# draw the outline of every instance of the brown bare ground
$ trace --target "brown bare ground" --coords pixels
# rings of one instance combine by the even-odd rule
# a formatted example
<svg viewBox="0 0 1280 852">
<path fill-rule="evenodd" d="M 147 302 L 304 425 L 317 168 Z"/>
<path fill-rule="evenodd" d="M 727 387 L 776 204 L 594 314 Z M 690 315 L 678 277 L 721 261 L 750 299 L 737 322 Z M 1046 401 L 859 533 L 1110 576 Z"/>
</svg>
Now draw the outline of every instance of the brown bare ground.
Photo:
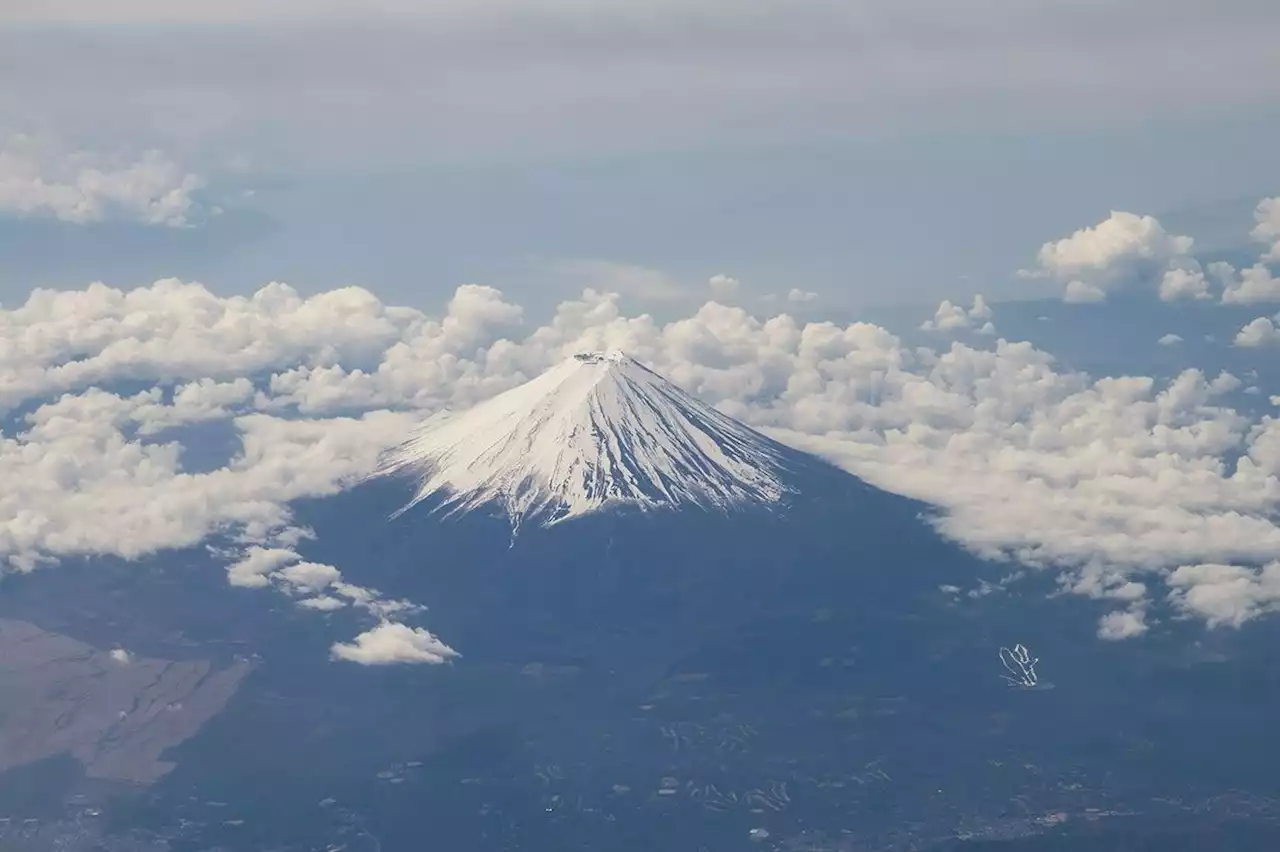
<svg viewBox="0 0 1280 852">
<path fill-rule="evenodd" d="M 156 781 L 175 766 L 161 759 L 166 750 L 190 738 L 226 705 L 250 667 L 245 661 L 217 670 L 206 660 L 174 661 L 137 657 L 121 662 L 109 652 L 21 621 L 0 619 L 0 771 L 67 753 L 81 762 L 88 776 L 145 785 Z"/>
</svg>

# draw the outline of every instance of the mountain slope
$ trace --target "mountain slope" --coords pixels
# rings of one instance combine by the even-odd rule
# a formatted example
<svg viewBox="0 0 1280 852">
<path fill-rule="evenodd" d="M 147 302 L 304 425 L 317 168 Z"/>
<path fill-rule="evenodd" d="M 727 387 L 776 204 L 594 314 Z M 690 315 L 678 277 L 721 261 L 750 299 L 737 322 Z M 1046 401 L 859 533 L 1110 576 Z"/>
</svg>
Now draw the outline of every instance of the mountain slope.
<svg viewBox="0 0 1280 852">
<path fill-rule="evenodd" d="M 720 509 L 747 504 L 775 504 L 788 490 L 783 484 L 785 448 L 697 399 L 620 352 L 588 352 L 575 355 L 536 378 L 464 412 L 430 419 L 416 436 L 390 453 L 380 473 L 409 473 L 419 480 L 412 506 L 434 495 L 444 495 L 444 506 L 451 511 L 465 511 L 490 502 L 499 504 L 517 527 L 526 518 L 538 518 L 545 526 L 619 503 L 643 508 L 690 505 Z"/>
</svg>

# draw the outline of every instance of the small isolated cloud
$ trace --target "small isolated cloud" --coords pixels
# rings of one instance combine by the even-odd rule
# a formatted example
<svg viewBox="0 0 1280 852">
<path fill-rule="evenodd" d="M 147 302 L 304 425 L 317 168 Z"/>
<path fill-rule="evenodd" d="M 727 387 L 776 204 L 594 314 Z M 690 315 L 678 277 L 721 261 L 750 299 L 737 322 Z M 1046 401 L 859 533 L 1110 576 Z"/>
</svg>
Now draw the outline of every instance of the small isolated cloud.
<svg viewBox="0 0 1280 852">
<path fill-rule="evenodd" d="M 1183 338 L 1179 335 L 1175 333 L 1167 333 L 1159 338 L 1157 342 L 1159 345 L 1168 347 L 1177 345 L 1183 342 Z"/>
<path fill-rule="evenodd" d="M 131 160 L 79 150 L 63 150 L 43 140 L 25 136 L 13 136 L 0 149 L 0 215 L 28 218 L 50 218 L 81 225 L 115 219 L 157 226 L 181 227 L 193 224 L 205 212 L 200 210 L 194 195 L 206 185 L 204 178 L 185 170 L 158 151 L 148 151 Z"/>
<path fill-rule="evenodd" d="M 1256 207 L 1254 215 L 1256 224 L 1250 234 L 1254 239 L 1267 245 L 1262 260 L 1272 262 L 1280 262 L 1280 195 L 1262 200 Z"/>
<path fill-rule="evenodd" d="M 1244 326 L 1236 335 L 1234 341 L 1235 346 L 1245 348 L 1257 348 L 1273 346 L 1280 342 L 1280 332 L 1271 317 L 1259 317 Z"/>
<path fill-rule="evenodd" d="M 737 296 L 740 290 L 740 282 L 735 278 L 721 274 L 709 278 L 708 284 L 714 298 L 724 301 L 732 300 Z"/>
<path fill-rule="evenodd" d="M 817 293 L 796 288 L 791 288 L 787 295 L 787 301 L 794 303 L 806 303 L 816 301 L 819 297 Z"/>
<path fill-rule="evenodd" d="M 1152 287 L 1163 302 L 1213 299 L 1212 287 L 1221 287 L 1224 304 L 1249 304 L 1280 301 L 1280 280 L 1273 276 L 1264 262 L 1280 258 L 1280 197 L 1262 200 L 1256 208 L 1252 238 L 1267 244 L 1267 253 L 1254 265 L 1241 271 L 1221 260 L 1204 266 L 1192 255 L 1193 239 L 1188 236 L 1170 234 L 1156 218 L 1117 211 L 1095 226 L 1083 228 L 1060 240 L 1045 243 L 1038 253 L 1038 264 L 1034 269 L 1018 271 L 1021 278 L 1058 280 L 1063 284 L 1063 301 L 1078 303 L 1105 301 L 1112 292 Z"/>
<path fill-rule="evenodd" d="M 1097 634 L 1100 639 L 1115 641 L 1132 638 L 1147 633 L 1148 627 L 1145 618 L 1145 613 L 1140 609 L 1112 611 L 1101 618 Z"/>
<path fill-rule="evenodd" d="M 1206 286 L 1200 266 L 1190 255 L 1193 244 L 1192 237 L 1169 234 L 1156 218 L 1113 210 L 1109 217 L 1095 226 L 1083 228 L 1064 238 L 1046 243 L 1039 250 L 1037 268 L 1020 272 L 1021 277 L 1058 279 L 1064 286 L 1064 301 L 1079 303 L 1104 301 L 1112 291 L 1157 280 L 1160 297 L 1166 300 L 1200 296 Z"/>
<path fill-rule="evenodd" d="M 109 655 L 111 659 L 117 663 L 124 665 L 131 663 L 133 658 L 131 653 L 125 649 L 121 648 L 116 648 L 111 651 Z"/>
<path fill-rule="evenodd" d="M 971 307 L 967 309 L 948 300 L 941 300 L 933 318 L 922 323 L 920 329 L 928 331 L 951 331 L 976 329 L 979 334 L 995 334 L 995 329 L 990 320 L 993 313 L 981 293 L 973 297 Z"/>
<path fill-rule="evenodd" d="M 1096 284 L 1089 283 L 1079 279 L 1074 279 L 1067 282 L 1064 289 L 1063 302 L 1074 304 L 1083 304 L 1101 302 L 1106 300 L 1107 294 L 1106 290 Z"/>
<path fill-rule="evenodd" d="M 461 655 L 424 629 L 411 627 L 395 622 L 383 621 L 378 626 L 358 635 L 352 643 L 336 643 L 330 648 L 333 659 L 348 661 L 366 665 L 411 664 L 443 664 Z"/>
</svg>

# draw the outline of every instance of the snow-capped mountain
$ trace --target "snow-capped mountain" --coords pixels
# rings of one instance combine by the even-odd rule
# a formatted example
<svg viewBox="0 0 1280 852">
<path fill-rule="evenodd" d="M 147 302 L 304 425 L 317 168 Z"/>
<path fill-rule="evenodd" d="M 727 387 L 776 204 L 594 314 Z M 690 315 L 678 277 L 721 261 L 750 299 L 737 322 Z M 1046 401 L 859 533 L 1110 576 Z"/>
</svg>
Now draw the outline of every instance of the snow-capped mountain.
<svg viewBox="0 0 1280 852">
<path fill-rule="evenodd" d="M 6 578 L 0 613 L 95 648 L 127 647 L 140 661 L 210 659 L 210 675 L 250 659 L 252 668 L 217 720 L 174 750 L 178 766 L 140 799 L 131 793 L 112 820 L 139 819 L 190 847 L 253 851 L 268 847 L 421 849 L 424 824 L 441 847 L 493 852 L 515 849 L 886 849 L 960 850 L 957 834 L 992 824 L 995 838 L 1060 830 L 1060 814 L 1085 828 L 1081 850 L 1133 848 L 1132 842 L 1098 843 L 1096 814 L 1142 812 L 1159 802 L 1219 802 L 1223 810 L 1274 798 L 1274 730 L 1275 685 L 1265 678 L 1276 633 L 1215 632 L 1196 641 L 1152 631 L 1137 654 L 1095 638 L 1099 602 L 1055 597 L 1051 572 L 1003 585 L 1012 565 L 984 562 L 939 536 L 922 504 L 882 491 L 821 460 L 769 441 L 619 354 L 585 353 L 472 410 L 433 420 L 387 463 L 417 478 L 377 477 L 334 495 L 294 503 L 294 521 L 314 533 L 296 544 L 306 561 L 337 566 L 352 583 L 425 608 L 401 614 L 405 626 L 426 629 L 463 655 L 448 666 L 366 666 L 330 659 L 324 650 L 374 626 L 374 614 L 349 606 L 321 613 L 225 582 L 225 563 L 204 547 L 132 562 L 86 563 Z M 73 802 L 79 788 L 42 764 L 37 773 L 0 777 L 0 813 L 22 813 L 28 802 Z M 489 501 L 527 521 L 517 547 L 510 546 L 508 519 L 495 511 L 461 511 Z M 1210 840 L 1194 848 L 1280 849 L 1273 832 L 1268 846 Z M 112 664 L 106 677 L 138 680 L 146 666 Z M 674 511 L 596 511 L 613 500 Z M 1190 728 L 1232 732 L 1212 740 L 1185 736 Z M 422 510 L 387 519 L 409 500 Z M 426 509 L 460 510 L 448 523 Z M 1024 819 L 1012 820 L 1007 802 L 1017 799 Z M 1203 784 L 1186 768 L 1207 767 Z M 1248 791 L 1239 803 L 1221 790 Z"/>
<path fill-rule="evenodd" d="M 783 481 L 787 449 L 697 399 L 620 351 L 578 353 L 532 380 L 463 412 L 434 417 L 410 440 L 388 454 L 380 473 L 408 473 L 418 479 L 417 493 L 409 506 L 438 495 L 447 511 L 465 511 L 491 502 L 502 507 L 515 525 L 536 517 L 544 526 L 595 511 L 607 505 L 630 504 L 641 508 L 687 506 L 722 509 L 748 504 L 772 504 L 788 493 Z"/>
</svg>

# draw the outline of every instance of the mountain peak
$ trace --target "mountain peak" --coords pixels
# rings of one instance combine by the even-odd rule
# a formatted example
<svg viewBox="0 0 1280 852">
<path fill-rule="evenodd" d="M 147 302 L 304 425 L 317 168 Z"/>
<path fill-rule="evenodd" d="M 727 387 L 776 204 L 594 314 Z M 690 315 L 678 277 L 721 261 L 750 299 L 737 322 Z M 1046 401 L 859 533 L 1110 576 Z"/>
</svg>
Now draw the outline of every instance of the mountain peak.
<svg viewBox="0 0 1280 852">
<path fill-rule="evenodd" d="M 547 525 L 622 503 L 647 508 L 689 505 L 717 509 L 777 502 L 789 491 L 783 483 L 785 448 L 699 400 L 618 350 L 579 352 L 530 381 L 464 411 L 431 417 L 410 440 L 391 451 L 383 462 L 382 473 L 407 473 L 418 478 L 418 491 L 406 509 L 436 495 L 446 511 L 463 512 L 491 503 L 500 505 L 516 526 L 528 518 Z"/>
<path fill-rule="evenodd" d="M 596 364 L 607 363 L 611 364 L 638 363 L 619 350 L 599 351 L 581 351 L 573 356 L 573 360 L 588 364 Z"/>
</svg>

